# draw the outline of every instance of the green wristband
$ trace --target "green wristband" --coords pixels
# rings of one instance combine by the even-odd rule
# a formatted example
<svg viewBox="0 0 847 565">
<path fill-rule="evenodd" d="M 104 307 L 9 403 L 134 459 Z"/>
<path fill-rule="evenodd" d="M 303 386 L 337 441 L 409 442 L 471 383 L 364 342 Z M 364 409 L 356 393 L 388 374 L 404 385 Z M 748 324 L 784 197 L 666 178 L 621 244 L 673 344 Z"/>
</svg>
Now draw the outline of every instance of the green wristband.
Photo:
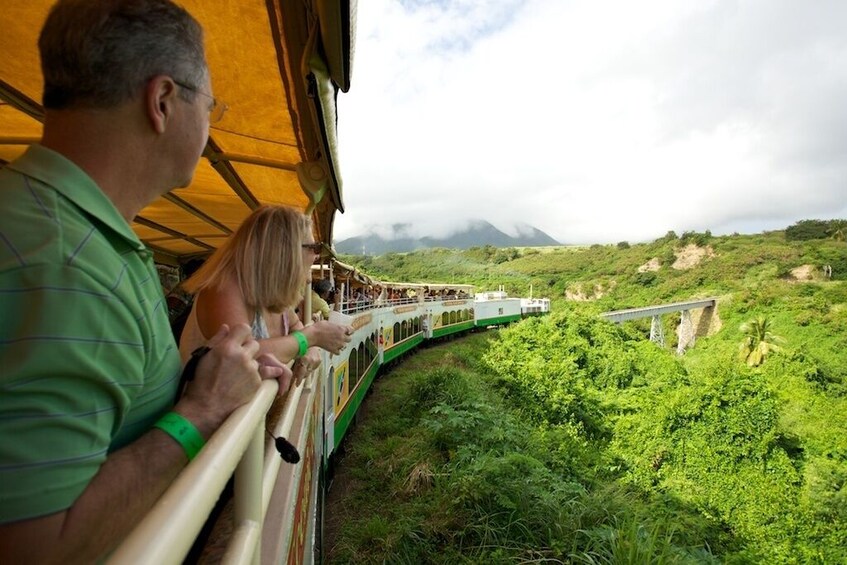
<svg viewBox="0 0 847 565">
<path fill-rule="evenodd" d="M 153 426 L 163 431 L 169 435 L 180 444 L 191 462 L 205 444 L 205 440 L 195 426 L 188 420 L 181 415 L 175 412 L 168 412 L 159 419 Z"/>
<path fill-rule="evenodd" d="M 301 331 L 295 331 L 290 334 L 297 339 L 299 345 L 299 349 L 297 357 L 302 357 L 307 353 L 309 346 L 307 338 Z"/>
</svg>

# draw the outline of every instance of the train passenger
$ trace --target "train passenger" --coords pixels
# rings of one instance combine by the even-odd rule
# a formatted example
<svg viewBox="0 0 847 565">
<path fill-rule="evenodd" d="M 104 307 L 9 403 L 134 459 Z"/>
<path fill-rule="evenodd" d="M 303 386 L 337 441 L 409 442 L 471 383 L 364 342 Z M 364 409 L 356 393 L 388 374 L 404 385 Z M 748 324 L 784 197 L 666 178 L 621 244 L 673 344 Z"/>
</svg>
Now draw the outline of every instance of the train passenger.
<svg viewBox="0 0 847 565">
<path fill-rule="evenodd" d="M 321 279 L 313 283 L 311 293 L 311 309 L 313 314 L 319 314 L 325 320 L 329 319 L 330 310 L 329 302 L 331 301 L 332 283 L 329 279 Z"/>
<path fill-rule="evenodd" d="M 337 280 L 330 294 L 329 302 L 331 302 L 331 310 L 337 311 L 341 312 L 342 293 L 338 290 L 341 283 L 340 280 Z"/>
<path fill-rule="evenodd" d="M 203 263 L 202 259 L 195 258 L 186 262 L 181 268 L 182 276 L 179 284 L 166 294 L 166 301 L 168 308 L 168 315 L 173 333 L 176 339 L 179 340 L 188 317 L 194 298 L 192 294 L 187 292 L 184 288 L 185 280 L 191 276 Z"/>
<path fill-rule="evenodd" d="M 258 346 L 247 325 L 220 326 L 209 331 L 211 349 L 197 364 L 195 377 L 183 398 L 173 405 L 181 367 L 152 256 L 129 225 L 142 208 L 173 188 L 189 185 L 207 140 L 210 120 L 220 116 L 224 107 L 213 98 L 200 24 L 186 11 L 168 0 L 89 2 L 60 0 L 50 11 L 39 36 L 45 114 L 42 139 L 0 172 L 0 364 L 0 556 L 3 563 L 94 562 L 113 549 L 148 511 L 190 459 L 233 410 L 253 397 L 263 378 L 277 378 L 287 370 L 268 355 L 257 362 Z"/>
<path fill-rule="evenodd" d="M 264 206 L 255 210 L 228 239 L 184 285 L 187 291 L 195 293 L 196 297 L 180 342 L 180 353 L 185 360 L 195 348 L 202 346 L 220 324 L 250 324 L 254 338 L 258 340 L 260 353 L 269 353 L 285 363 L 297 358 L 292 369 L 298 381 L 321 363 L 318 347 L 337 355 L 351 339 L 352 328 L 322 320 L 305 328 L 292 310 L 300 302 L 306 284 L 310 279 L 310 268 L 317 256 L 308 218 L 294 209 L 281 206 Z"/>
</svg>

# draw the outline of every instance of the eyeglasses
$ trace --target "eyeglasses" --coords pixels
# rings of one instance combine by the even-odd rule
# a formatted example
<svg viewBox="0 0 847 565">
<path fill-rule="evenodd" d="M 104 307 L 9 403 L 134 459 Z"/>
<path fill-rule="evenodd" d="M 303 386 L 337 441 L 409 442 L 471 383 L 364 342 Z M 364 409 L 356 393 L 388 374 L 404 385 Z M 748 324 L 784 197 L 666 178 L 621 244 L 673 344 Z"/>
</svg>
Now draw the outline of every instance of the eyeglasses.
<svg viewBox="0 0 847 565">
<path fill-rule="evenodd" d="M 305 243 L 301 244 L 303 249 L 307 249 L 311 251 L 311 252 L 315 254 L 319 254 L 322 249 L 324 243 L 318 242 L 312 243 Z"/>
<path fill-rule="evenodd" d="M 228 108 L 228 105 L 208 94 L 202 91 L 197 88 L 176 80 L 174 78 L 174 83 L 181 87 L 211 99 L 211 104 L 209 108 L 209 123 L 217 123 L 223 118 L 224 114 Z"/>
</svg>

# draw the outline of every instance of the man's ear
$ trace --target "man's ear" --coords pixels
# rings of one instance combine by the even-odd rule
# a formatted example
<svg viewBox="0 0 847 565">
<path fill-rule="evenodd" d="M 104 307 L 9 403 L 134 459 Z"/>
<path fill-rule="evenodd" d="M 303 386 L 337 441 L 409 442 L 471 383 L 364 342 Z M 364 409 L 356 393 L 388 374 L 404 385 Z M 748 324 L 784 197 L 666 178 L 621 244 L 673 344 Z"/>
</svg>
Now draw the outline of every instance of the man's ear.
<svg viewBox="0 0 847 565">
<path fill-rule="evenodd" d="M 148 81 L 145 91 L 145 107 L 151 125 L 156 132 L 160 134 L 165 132 L 168 122 L 172 115 L 178 94 L 177 87 L 172 78 L 166 75 L 159 75 Z"/>
</svg>

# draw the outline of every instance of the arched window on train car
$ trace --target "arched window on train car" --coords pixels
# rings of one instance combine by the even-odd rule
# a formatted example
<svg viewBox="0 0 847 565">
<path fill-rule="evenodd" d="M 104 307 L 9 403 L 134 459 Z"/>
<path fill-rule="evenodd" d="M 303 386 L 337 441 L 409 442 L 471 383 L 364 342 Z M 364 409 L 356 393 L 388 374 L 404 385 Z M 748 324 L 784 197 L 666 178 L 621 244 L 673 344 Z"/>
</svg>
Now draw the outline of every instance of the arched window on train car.
<svg viewBox="0 0 847 565">
<path fill-rule="evenodd" d="M 420 331 L 420 317 L 417 317 L 413 318 L 413 334 L 417 335 Z"/>
<path fill-rule="evenodd" d="M 329 373 L 334 381 L 335 390 L 335 394 L 336 410 L 340 408 L 343 399 L 342 399 L 344 384 L 344 380 L 349 377 L 349 366 L 347 371 L 347 375 L 342 373 L 339 377 L 337 381 L 335 381 L 335 371 L 334 367 L 330 367 L 330 371 Z"/>
<path fill-rule="evenodd" d="M 464 315 L 463 318 L 464 321 L 468 321 L 471 320 L 471 314 L 469 309 L 464 309 L 463 312 Z"/>
<path fill-rule="evenodd" d="M 442 326 L 446 326 L 450 324 L 449 317 L 449 313 L 445 311 L 442 315 Z"/>
<path fill-rule="evenodd" d="M 348 393 L 351 395 L 360 378 L 359 371 L 359 363 L 358 359 L 359 357 L 358 350 L 354 348 L 351 350 L 348 362 L 349 381 L 348 382 Z"/>
<path fill-rule="evenodd" d="M 393 327 L 394 339 L 394 343 L 396 344 L 402 340 L 401 335 L 401 331 L 400 329 L 401 327 L 399 322 L 395 322 L 394 326 Z"/>
<path fill-rule="evenodd" d="M 456 315 L 457 315 L 456 311 L 451 311 L 450 314 L 450 322 L 451 324 L 455 324 L 457 322 Z"/>
<path fill-rule="evenodd" d="M 368 365 L 367 358 L 364 343 L 360 343 L 358 348 L 359 364 L 359 380 L 365 376 Z"/>
<path fill-rule="evenodd" d="M 367 352 L 368 350 L 369 366 L 376 358 L 378 353 L 377 342 L 377 338 L 376 333 L 372 333 L 370 337 L 365 341 Z"/>
<path fill-rule="evenodd" d="M 337 407 L 338 402 L 338 398 L 340 398 L 340 392 L 336 390 L 337 384 L 335 380 L 334 369 L 331 365 L 328 371 L 328 380 L 330 384 L 329 393 L 325 394 L 326 398 L 325 403 L 325 412 L 328 414 L 334 412 L 333 401 Z"/>
<path fill-rule="evenodd" d="M 403 320 L 401 323 L 401 340 L 405 340 L 408 337 L 409 333 L 408 322 L 407 320 Z"/>
</svg>

